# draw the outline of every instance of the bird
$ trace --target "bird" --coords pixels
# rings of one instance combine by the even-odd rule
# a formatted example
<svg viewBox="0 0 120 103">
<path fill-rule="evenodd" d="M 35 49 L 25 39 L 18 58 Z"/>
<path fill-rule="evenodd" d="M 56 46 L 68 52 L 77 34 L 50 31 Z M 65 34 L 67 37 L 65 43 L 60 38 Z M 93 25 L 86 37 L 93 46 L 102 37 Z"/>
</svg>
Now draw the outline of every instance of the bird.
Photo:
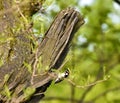
<svg viewBox="0 0 120 103">
<path fill-rule="evenodd" d="M 67 69 L 66 71 L 62 73 L 58 73 L 58 75 L 56 79 L 55 80 L 55 84 L 60 82 L 64 80 L 65 77 L 66 79 L 69 75 L 69 70 Z"/>
</svg>

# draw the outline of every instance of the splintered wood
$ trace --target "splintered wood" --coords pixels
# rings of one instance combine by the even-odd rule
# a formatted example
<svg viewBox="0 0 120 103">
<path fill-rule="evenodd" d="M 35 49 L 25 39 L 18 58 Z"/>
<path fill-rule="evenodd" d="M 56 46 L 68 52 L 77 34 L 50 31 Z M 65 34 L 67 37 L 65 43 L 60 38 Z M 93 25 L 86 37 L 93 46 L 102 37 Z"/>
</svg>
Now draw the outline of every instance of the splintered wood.
<svg viewBox="0 0 120 103">
<path fill-rule="evenodd" d="M 13 103 L 17 100 L 18 103 L 24 102 L 28 100 L 24 97 L 24 94 L 23 89 L 30 87 L 37 89 L 37 91 L 31 95 L 31 97 L 35 95 L 36 94 L 41 94 L 39 95 L 38 95 L 40 99 L 42 98 L 44 93 L 49 85 L 50 85 L 52 80 L 53 80 L 54 72 L 51 71 L 51 69 L 59 69 L 59 68 L 62 64 L 66 56 L 70 46 L 71 41 L 75 33 L 84 23 L 83 17 L 80 14 L 80 13 L 73 8 L 68 8 L 58 13 L 53 22 L 46 33 L 43 39 L 39 45 L 37 49 L 36 53 L 30 54 L 31 55 L 27 56 L 27 62 L 31 67 L 33 72 L 35 72 L 35 76 L 34 77 L 34 73 L 31 74 L 28 70 L 26 66 L 24 65 L 25 61 L 26 60 L 20 61 L 20 63 L 24 63 L 19 65 L 15 63 L 19 63 L 19 59 L 13 62 L 9 62 L 9 61 L 3 64 L 0 68 L 0 73 L 2 77 L 0 77 L 0 102 L 4 101 L 4 103 Z M 36 59 L 39 59 L 41 56 L 41 63 L 43 71 L 46 67 L 47 69 L 46 73 L 43 75 L 41 75 L 41 72 L 37 72 L 38 68 L 33 68 L 37 66 L 33 66 L 36 65 L 37 65 Z M 9 98 L 3 93 L 4 89 L 4 86 L 7 86 L 8 91 L 11 93 L 11 98 L 7 99 Z M 24 42 L 27 42 L 23 40 L 23 43 L 21 44 L 17 43 L 14 45 L 13 46 L 21 47 L 21 50 L 25 49 L 24 46 Z M 16 41 L 24 37 L 25 35 L 19 33 L 19 38 L 16 38 Z M 17 53 L 19 57 L 20 55 L 21 57 L 24 52 L 17 50 Z M 4 78 L 7 74 L 11 74 L 8 78 L 5 82 Z M 17 68 L 14 68 L 14 66 L 11 66 L 12 64 L 17 65 Z M 36 98 L 35 97 L 32 98 L 27 101 L 33 101 L 31 100 Z M 12 74 L 11 71 L 8 70 L 12 70 Z M 25 37 L 26 39 L 27 37 L 27 36 Z M 26 56 L 24 55 L 23 55 L 24 57 Z M 32 83 L 31 81 L 32 78 Z"/>
</svg>

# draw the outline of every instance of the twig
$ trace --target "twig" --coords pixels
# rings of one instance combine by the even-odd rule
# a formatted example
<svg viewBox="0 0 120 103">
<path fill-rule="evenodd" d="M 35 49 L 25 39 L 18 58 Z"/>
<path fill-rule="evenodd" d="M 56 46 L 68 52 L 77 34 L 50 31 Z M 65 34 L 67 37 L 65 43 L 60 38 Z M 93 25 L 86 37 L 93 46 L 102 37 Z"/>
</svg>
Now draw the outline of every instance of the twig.
<svg viewBox="0 0 120 103">
<path fill-rule="evenodd" d="M 18 11 L 25 22 L 27 24 L 28 24 L 28 20 L 27 19 L 21 11 L 19 6 L 17 6 Z"/>
<path fill-rule="evenodd" d="M 38 54 L 37 56 L 38 52 L 38 48 L 37 48 L 35 56 L 35 61 L 33 65 L 33 70 L 31 78 L 31 83 L 33 86 L 33 80 L 35 75 L 36 67 L 37 69 L 38 58 Z"/>
<path fill-rule="evenodd" d="M 69 83 L 78 88 L 83 88 L 90 87 L 103 82 L 107 81 L 109 78 L 107 79 L 99 80 L 94 82 L 87 85 L 83 85 L 82 87 L 82 85 L 78 85 L 71 80 L 70 79 L 66 79 Z"/>
</svg>

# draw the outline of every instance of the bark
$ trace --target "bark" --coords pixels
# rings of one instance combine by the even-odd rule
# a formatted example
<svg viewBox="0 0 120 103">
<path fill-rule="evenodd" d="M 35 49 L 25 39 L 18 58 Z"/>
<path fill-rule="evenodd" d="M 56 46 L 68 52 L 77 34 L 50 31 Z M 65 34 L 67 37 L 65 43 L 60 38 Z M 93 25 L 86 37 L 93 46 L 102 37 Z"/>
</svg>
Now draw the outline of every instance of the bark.
<svg viewBox="0 0 120 103">
<path fill-rule="evenodd" d="M 32 34 L 32 26 L 30 23 L 30 16 L 36 12 L 37 10 L 41 8 L 42 2 L 40 3 L 36 1 L 38 0 L 28 0 L 24 2 L 16 2 L 13 0 L 0 0 L 0 40 L 1 38 L 0 45 L 0 98 L 1 102 L 12 103 L 19 103 L 23 102 L 32 103 L 37 103 L 44 95 L 44 93 L 49 85 L 52 83 L 50 82 L 54 79 L 54 75 L 55 73 L 51 70 L 54 69 L 59 69 L 59 68 L 62 64 L 68 52 L 70 43 L 74 35 L 74 34 L 84 22 L 84 21 L 81 15 L 76 11 L 72 8 L 68 8 L 60 12 L 56 17 L 48 30 L 45 34 L 45 36 L 41 43 L 36 47 L 33 42 L 35 41 L 35 40 Z M 25 92 L 29 87 L 32 92 L 33 87 L 35 90 L 28 96 L 30 97 L 26 97 Z M 42 65 L 39 71 L 38 63 Z M 38 94 L 39 92 L 39 95 L 35 95 Z"/>
</svg>

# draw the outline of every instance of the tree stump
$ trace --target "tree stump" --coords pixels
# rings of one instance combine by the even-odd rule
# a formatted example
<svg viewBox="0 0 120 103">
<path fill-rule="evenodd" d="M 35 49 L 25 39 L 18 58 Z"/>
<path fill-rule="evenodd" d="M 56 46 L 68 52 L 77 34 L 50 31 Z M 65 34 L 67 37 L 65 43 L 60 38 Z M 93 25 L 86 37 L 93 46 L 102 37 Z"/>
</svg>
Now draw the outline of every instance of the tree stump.
<svg viewBox="0 0 120 103">
<path fill-rule="evenodd" d="M 54 78 L 54 73 L 51 69 L 59 69 L 59 68 L 62 64 L 66 56 L 69 49 L 70 43 L 75 33 L 81 26 L 84 22 L 83 17 L 80 15 L 81 14 L 72 8 L 68 8 L 58 13 L 53 22 L 45 34 L 44 38 L 43 39 L 33 52 L 34 45 L 33 44 L 33 33 L 31 29 L 32 28 L 24 28 L 14 32 L 16 24 L 17 26 L 20 21 L 18 18 L 19 15 L 15 12 L 14 11 L 13 13 L 14 7 L 13 10 L 8 10 L 8 9 L 11 5 L 9 0 L 7 1 L 3 0 L 2 3 L 3 9 L 7 10 L 7 12 L 0 12 L 1 17 L 0 18 L 0 40 L 2 37 L 3 41 L 0 42 L 0 95 L 0 99 L 2 103 L 19 103 L 23 102 L 30 103 L 37 103 L 44 95 L 44 93 L 49 85 L 51 84 L 51 82 Z M 2 25 L 5 23 L 4 27 Z M 21 9 L 22 10 L 21 6 L 19 6 Z M 27 92 L 32 91 L 29 93 Z M 35 95 L 38 94 L 39 92 L 39 95 Z"/>
</svg>

